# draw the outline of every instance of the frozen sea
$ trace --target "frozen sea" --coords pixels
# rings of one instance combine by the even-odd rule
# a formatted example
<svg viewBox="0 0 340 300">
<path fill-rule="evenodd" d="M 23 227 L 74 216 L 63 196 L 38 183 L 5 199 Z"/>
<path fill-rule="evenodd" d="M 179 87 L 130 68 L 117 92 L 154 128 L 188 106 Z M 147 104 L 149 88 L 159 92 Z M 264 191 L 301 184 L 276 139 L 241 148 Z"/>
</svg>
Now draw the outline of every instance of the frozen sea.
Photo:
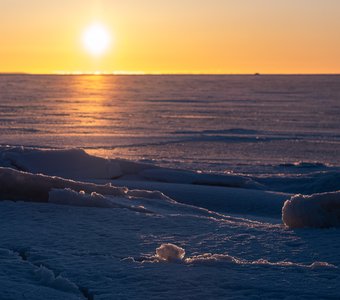
<svg viewBox="0 0 340 300">
<path fill-rule="evenodd" d="M 281 164 L 301 162 L 316 162 L 333 166 L 340 166 L 340 76 L 0 76 L 0 132 L 1 144 L 33 146 L 33 147 L 74 148 L 81 147 L 97 155 L 137 160 L 146 159 L 163 166 L 208 171 L 263 172 Z"/>
<path fill-rule="evenodd" d="M 340 299 L 340 75 L 280 75 L 240 76 L 232 75 L 91 76 L 0 75 L 0 201 L 0 254 L 0 299 L 299 299 Z"/>
</svg>

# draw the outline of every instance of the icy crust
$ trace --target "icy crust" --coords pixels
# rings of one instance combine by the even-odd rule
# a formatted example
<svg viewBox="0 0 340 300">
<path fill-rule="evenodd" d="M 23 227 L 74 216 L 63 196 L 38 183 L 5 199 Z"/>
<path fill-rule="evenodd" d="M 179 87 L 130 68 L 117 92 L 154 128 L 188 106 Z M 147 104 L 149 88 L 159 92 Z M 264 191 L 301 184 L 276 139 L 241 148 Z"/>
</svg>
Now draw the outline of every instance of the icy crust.
<svg viewBox="0 0 340 300">
<path fill-rule="evenodd" d="M 116 208 L 124 208 L 139 212 L 148 213 L 154 213 L 150 210 L 147 210 L 144 206 L 140 205 L 134 205 L 131 200 L 123 197 L 106 197 L 93 191 L 91 194 L 87 194 L 83 191 L 77 192 L 73 190 L 67 188 L 65 189 L 52 189 L 49 193 L 49 202 L 52 203 L 66 205 L 87 207 Z"/>
<path fill-rule="evenodd" d="M 156 263 L 159 262 L 170 262 L 190 264 L 216 264 L 227 263 L 241 265 L 256 265 L 284 267 L 291 267 L 312 268 L 310 269 L 319 268 L 335 268 L 337 267 L 329 263 L 325 262 L 316 261 L 310 264 L 297 263 L 288 261 L 271 262 L 265 259 L 260 259 L 252 261 L 242 259 L 232 256 L 228 254 L 215 254 L 207 253 L 196 255 L 189 257 L 185 257 L 186 253 L 183 248 L 171 243 L 165 243 L 156 249 L 156 254 L 152 256 L 147 257 L 138 261 L 143 263 L 148 262 Z M 132 258 L 133 261 L 137 261 L 136 260 Z"/>
<path fill-rule="evenodd" d="M 163 168 L 150 164 L 119 159 L 109 159 L 90 155 L 81 149 L 47 150 L 19 147 L 0 147 L 0 166 L 13 168 L 19 170 L 37 174 L 37 173 L 77 180 L 120 180 L 157 182 L 187 184 L 205 186 L 215 186 L 256 190 L 263 190 L 297 194 L 298 193 L 308 194 L 335 191 L 340 189 L 340 171 L 336 168 L 326 168 L 322 171 L 323 165 L 317 164 L 299 162 L 295 165 L 301 170 L 302 174 L 271 175 L 262 177 L 249 176 L 245 176 L 237 174 L 223 174 L 203 173 L 187 170 Z M 285 165 L 282 168 L 290 168 Z"/>
<path fill-rule="evenodd" d="M 248 188 L 262 188 L 262 186 L 251 179 L 247 177 L 238 175 L 227 175 L 205 174 L 182 170 L 178 170 L 166 169 L 154 168 L 156 169 L 148 169 L 144 170 L 139 174 L 144 178 L 148 180 L 155 181 L 165 182 L 170 183 L 177 183 L 190 184 L 201 185 L 220 186 L 225 187 Z"/>
<path fill-rule="evenodd" d="M 282 207 L 282 219 L 285 225 L 292 228 L 305 227 L 330 227 L 339 226 L 339 206 L 339 192 L 334 192 L 309 196 L 296 195 L 284 203 L 292 195 L 268 192 L 269 187 L 306 190 L 306 195 L 310 191 L 335 188 L 338 184 L 339 173 L 317 173 L 295 178 L 279 177 L 253 180 L 249 177 L 234 175 L 226 175 L 204 174 L 182 170 L 166 169 L 151 165 L 123 160 L 111 160 L 89 155 L 81 149 L 59 150 L 43 150 L 12 147 L 0 147 L 0 174 L 0 200 L 19 200 L 39 202 L 49 202 L 66 205 L 96 207 L 117 208 L 125 208 L 143 213 L 177 212 L 182 202 L 180 209 L 187 210 L 191 206 L 201 212 L 203 208 L 216 212 L 235 212 L 243 214 L 253 214 L 280 217 Z M 133 188 L 117 187 L 108 184 L 103 185 L 78 181 L 79 178 L 99 182 L 116 179 L 116 183 L 120 181 Z M 157 190 L 161 190 L 175 200 L 173 200 Z M 54 177 L 58 175 L 63 177 Z"/>
<path fill-rule="evenodd" d="M 282 219 L 285 225 L 291 228 L 295 228 L 312 227 L 317 228 L 340 227 L 340 191 L 335 191 L 337 192 L 322 193 L 310 195 L 303 195 L 299 194 L 292 197 L 284 203 L 282 210 Z"/>
<path fill-rule="evenodd" d="M 144 184 L 137 188 L 117 187 L 113 186 L 109 183 L 104 185 L 77 181 L 39 174 L 33 174 L 12 169 L 0 167 L 0 200 L 8 200 L 32 202 L 46 202 L 63 205 L 87 207 L 128 209 L 137 212 L 163 215 L 178 214 L 197 215 L 208 218 L 228 219 L 229 217 L 218 212 L 233 211 L 239 211 L 243 213 L 281 217 L 280 210 L 286 197 L 282 195 L 271 194 L 260 190 L 251 198 L 252 192 L 241 189 L 239 194 L 232 190 L 213 187 L 202 187 L 203 189 L 198 191 L 187 185 L 178 185 L 166 187 L 180 198 L 178 202 L 176 197 L 172 199 L 158 190 L 159 185 Z M 211 194 L 217 192 L 224 202 L 214 201 L 210 202 Z M 146 190 L 154 187 L 155 190 Z M 240 202 L 239 196 L 243 197 Z"/>
<path fill-rule="evenodd" d="M 10 168 L 4 168 L 0 167 L 0 200 L 19 200 L 37 202 L 49 202 L 50 192 L 54 200 L 56 195 L 60 195 L 61 191 L 57 190 L 64 190 L 63 194 L 60 196 L 70 198 L 69 193 L 78 192 L 80 197 L 84 198 L 84 202 L 89 202 L 89 198 L 85 197 L 85 193 L 90 194 L 93 199 L 101 199 L 99 194 L 113 196 L 113 197 L 130 198 L 137 197 L 153 199 L 159 199 L 172 200 L 160 192 L 156 191 L 148 191 L 138 190 L 130 191 L 129 189 L 122 187 L 115 187 L 110 184 L 100 185 L 76 181 L 55 177 L 38 174 L 33 174 L 15 170 Z M 99 205 L 103 205 L 103 201 L 96 201 Z"/>
<path fill-rule="evenodd" d="M 294 176 L 290 175 L 279 176 L 275 176 L 277 175 L 260 178 L 255 179 L 264 186 L 265 186 L 267 190 L 272 190 L 291 193 L 297 194 L 300 193 L 305 194 L 309 194 L 329 192 L 336 191 L 340 189 L 340 172 L 336 170 L 330 170 L 326 171 L 321 171 L 313 172 L 305 174 L 299 174 Z"/>
<path fill-rule="evenodd" d="M 291 169 L 291 165 L 296 167 L 300 171 L 296 174 L 276 175 L 272 175 L 261 177 L 244 176 L 236 174 L 220 174 L 202 173 L 186 170 L 163 168 L 150 164 L 119 159 L 108 159 L 87 154 L 84 150 L 80 149 L 50 150 L 44 150 L 32 148 L 16 147 L 0 147 L 0 166 L 13 168 L 24 171 L 78 180 L 110 180 L 115 179 L 135 181 L 146 181 L 213 186 L 229 187 L 273 191 L 298 194 L 297 193 L 308 194 L 335 191 L 340 189 L 340 173 L 338 167 L 330 168 L 324 165 L 317 163 L 309 163 L 299 162 L 295 164 L 284 164 L 281 166 L 284 170 Z"/>
<path fill-rule="evenodd" d="M 261 188 L 261 185 L 257 183 L 248 177 L 237 175 L 226 175 L 206 174 L 198 173 L 191 171 L 162 168 L 149 164 L 129 161 L 121 159 L 107 159 L 99 157 L 91 156 L 81 149 L 55 150 L 43 150 L 26 148 L 8 147 L 0 147 L 0 166 L 9 167 L 32 173 L 41 173 L 46 175 L 57 176 L 70 179 L 84 180 L 85 179 L 127 179 L 190 184 L 219 186 L 245 188 Z"/>
<path fill-rule="evenodd" d="M 136 189 L 130 189 L 123 187 L 115 187 L 110 184 L 103 185 L 81 182 L 55 177 L 38 174 L 33 174 L 6 168 L 0 168 L 0 200 L 18 200 L 30 202 L 46 202 L 64 205 L 86 207 L 109 208 L 118 208 L 131 210 L 137 212 L 159 214 L 189 214 L 204 215 L 207 217 L 217 217 L 220 215 L 198 207 L 179 203 L 158 191 L 152 191 Z"/>
</svg>

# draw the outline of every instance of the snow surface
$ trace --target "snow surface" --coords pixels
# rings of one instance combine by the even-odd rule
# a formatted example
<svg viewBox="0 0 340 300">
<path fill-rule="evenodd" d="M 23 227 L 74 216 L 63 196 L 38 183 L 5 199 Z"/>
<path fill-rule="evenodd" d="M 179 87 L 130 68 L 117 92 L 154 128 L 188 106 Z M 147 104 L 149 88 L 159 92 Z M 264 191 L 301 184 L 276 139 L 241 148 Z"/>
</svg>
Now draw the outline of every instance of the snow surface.
<svg viewBox="0 0 340 300">
<path fill-rule="evenodd" d="M 315 189 L 323 174 L 318 172 L 281 177 L 268 175 L 264 177 L 233 174 L 215 174 L 157 167 L 151 164 L 117 159 L 108 159 L 92 156 L 80 149 L 48 150 L 30 148 L 2 147 L 0 151 L 0 210 L 0 299 L 157 299 L 161 298 L 186 299 L 206 298 L 211 299 L 315 299 L 326 298 L 335 299 L 339 297 L 338 284 L 340 280 L 340 232 L 336 227 L 339 223 L 339 191 L 308 195 L 293 195 L 282 190 Z M 310 178 L 317 178 L 311 186 Z"/>
<path fill-rule="evenodd" d="M 89 295 L 95 299 L 155 299 L 159 298 L 190 299 L 205 298 L 224 299 L 228 297 L 248 299 L 248 298 L 283 299 L 289 297 L 316 299 L 338 297 L 339 267 L 339 230 L 312 230 L 292 231 L 273 223 L 233 217 L 209 217 L 191 213 L 181 213 L 181 209 L 169 214 L 146 214 L 122 208 L 108 209 L 88 207 L 77 207 L 40 203 L 17 202 L 1 201 L 0 206 L 1 215 L 0 280 L 1 284 L 0 299 L 89 299 Z M 184 249 L 186 253 L 186 260 L 182 263 L 154 262 L 155 250 L 168 242 Z M 58 277 L 62 279 L 63 284 L 54 283 Z M 77 290 L 70 289 L 75 285 Z M 318 287 L 310 290 L 310 286 Z"/>
</svg>

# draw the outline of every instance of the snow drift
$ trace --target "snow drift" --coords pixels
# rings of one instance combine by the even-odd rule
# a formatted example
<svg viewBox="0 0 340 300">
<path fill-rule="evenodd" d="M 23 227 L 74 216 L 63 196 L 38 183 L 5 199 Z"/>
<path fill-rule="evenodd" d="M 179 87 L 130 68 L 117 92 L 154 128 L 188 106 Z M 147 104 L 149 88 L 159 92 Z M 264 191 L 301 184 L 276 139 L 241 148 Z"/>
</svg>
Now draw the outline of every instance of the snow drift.
<svg viewBox="0 0 340 300">
<path fill-rule="evenodd" d="M 173 263 L 179 263 L 199 265 L 203 264 L 206 265 L 215 265 L 226 264 L 247 265 L 271 266 L 282 267 L 297 267 L 314 269 L 317 268 L 337 268 L 334 265 L 327 262 L 316 261 L 310 264 L 297 263 L 285 260 L 286 261 L 282 261 L 272 262 L 262 258 L 257 260 L 248 260 L 240 258 L 235 257 L 225 253 L 223 254 L 219 254 L 205 253 L 196 255 L 189 257 L 185 257 L 186 253 L 184 249 L 174 244 L 170 243 L 163 243 L 160 247 L 156 248 L 156 254 L 142 259 L 137 259 L 132 258 L 132 261 L 137 262 L 145 263 L 149 262 L 154 263 L 160 263 L 164 262 Z"/>
<path fill-rule="evenodd" d="M 337 192 L 322 193 L 310 195 L 303 195 L 299 194 L 292 197 L 284 203 L 282 211 L 282 219 L 285 225 L 291 228 L 295 228 L 312 227 L 317 228 L 340 227 L 340 191 L 335 191 Z"/>
</svg>

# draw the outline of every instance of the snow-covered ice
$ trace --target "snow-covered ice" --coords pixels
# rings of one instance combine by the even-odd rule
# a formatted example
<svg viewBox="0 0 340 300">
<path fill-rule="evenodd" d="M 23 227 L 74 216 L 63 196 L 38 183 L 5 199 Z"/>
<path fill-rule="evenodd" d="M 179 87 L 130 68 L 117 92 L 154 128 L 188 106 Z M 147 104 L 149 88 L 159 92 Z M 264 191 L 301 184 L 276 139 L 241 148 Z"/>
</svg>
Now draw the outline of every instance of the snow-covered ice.
<svg viewBox="0 0 340 300">
<path fill-rule="evenodd" d="M 196 299 L 198 297 L 224 299 L 229 295 L 233 298 L 279 298 L 293 297 L 302 298 L 337 298 L 339 294 L 337 289 L 340 278 L 339 233 L 337 229 L 305 229 L 296 231 L 285 227 L 314 227 L 337 226 L 339 218 L 338 193 L 332 192 L 308 196 L 294 195 L 275 191 L 276 183 L 271 185 L 271 179 L 233 174 L 219 175 L 156 167 L 151 164 L 93 157 L 80 150 L 41 150 L 11 147 L 3 147 L 0 152 L 0 185 L 1 229 L 0 266 L 0 299 L 97 299 L 154 298 L 163 297 Z M 71 175 L 62 178 L 54 160 L 49 158 L 57 156 L 65 163 Z M 114 179 L 104 166 L 108 165 L 121 170 L 120 179 Z M 73 158 L 76 152 L 81 156 L 82 163 Z M 99 161 L 98 169 L 94 169 L 93 161 Z M 153 179 L 144 175 L 149 172 L 153 172 Z M 318 286 L 316 290 L 310 290 L 309 286 Z"/>
<path fill-rule="evenodd" d="M 339 205 L 340 185 L 339 78 L 335 76 L 145 76 L 106 77 L 0 76 L 0 299 L 96 299 L 339 299 L 340 265 L 340 214 Z"/>
</svg>

